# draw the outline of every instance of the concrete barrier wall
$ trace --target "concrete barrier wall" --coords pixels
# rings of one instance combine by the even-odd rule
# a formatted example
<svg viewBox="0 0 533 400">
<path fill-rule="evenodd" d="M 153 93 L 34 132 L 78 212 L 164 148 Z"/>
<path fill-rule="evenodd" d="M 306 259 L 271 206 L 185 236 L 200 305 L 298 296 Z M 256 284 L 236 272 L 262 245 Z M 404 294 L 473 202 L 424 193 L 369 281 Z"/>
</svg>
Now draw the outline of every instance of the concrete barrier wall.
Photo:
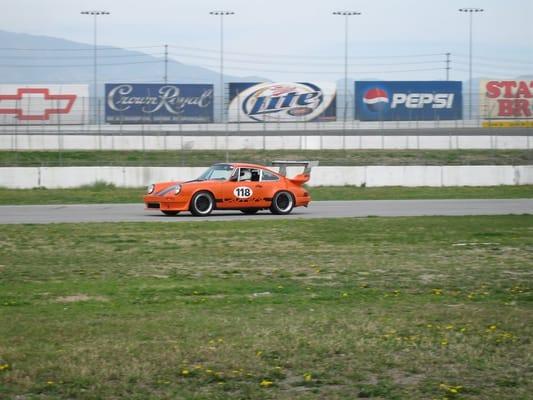
<svg viewBox="0 0 533 400">
<path fill-rule="evenodd" d="M 485 186 L 533 184 L 533 166 L 388 166 L 326 167 L 313 168 L 310 186 L 324 186 L 365 185 L 369 187 L 392 186 L 406 186 L 410 187 L 423 186 Z M 206 169 L 202 167 L 10 167 L 0 169 L 0 187 L 17 188 L 45 187 L 50 188 L 67 188 L 93 184 L 97 182 L 111 183 L 120 187 L 142 187 L 154 182 L 177 180 L 190 180 L 199 176 Z M 296 174 L 300 170 L 288 168 L 288 176 Z"/>
<path fill-rule="evenodd" d="M 134 136 L 110 135 L 57 135 L 19 134 L 15 135 L 3 134 L 0 138 L 0 150 L 183 150 L 196 150 L 285 149 L 291 150 L 296 149 L 309 150 L 332 149 L 516 149 L 533 149 L 533 136 L 460 136 L 456 135 L 402 136 L 375 135 L 369 136 L 319 136 L 315 135 L 289 136 L 194 136 L 138 135 Z"/>
</svg>

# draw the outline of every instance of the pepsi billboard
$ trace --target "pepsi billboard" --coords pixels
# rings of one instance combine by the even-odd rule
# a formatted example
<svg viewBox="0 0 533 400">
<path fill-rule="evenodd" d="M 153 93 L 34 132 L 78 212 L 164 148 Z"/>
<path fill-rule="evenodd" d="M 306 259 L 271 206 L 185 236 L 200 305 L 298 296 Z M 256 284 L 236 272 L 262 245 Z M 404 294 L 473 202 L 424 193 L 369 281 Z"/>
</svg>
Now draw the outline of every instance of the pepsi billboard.
<svg viewBox="0 0 533 400">
<path fill-rule="evenodd" d="M 402 121 L 453 120 L 462 119 L 462 82 L 456 81 L 360 81 L 355 83 L 355 119 L 363 121 Z"/>
<path fill-rule="evenodd" d="M 105 85 L 105 120 L 109 123 L 141 123 L 148 124 L 152 123 L 161 124 L 184 123 L 208 123 L 213 122 L 214 106 L 214 94 L 213 85 L 205 84 L 145 84 L 115 83 Z"/>
<path fill-rule="evenodd" d="M 332 121 L 336 120 L 336 85 L 332 82 L 312 83 L 298 82 L 250 83 L 229 83 L 229 96 L 230 102 L 228 110 L 228 122 L 291 122 Z"/>
</svg>

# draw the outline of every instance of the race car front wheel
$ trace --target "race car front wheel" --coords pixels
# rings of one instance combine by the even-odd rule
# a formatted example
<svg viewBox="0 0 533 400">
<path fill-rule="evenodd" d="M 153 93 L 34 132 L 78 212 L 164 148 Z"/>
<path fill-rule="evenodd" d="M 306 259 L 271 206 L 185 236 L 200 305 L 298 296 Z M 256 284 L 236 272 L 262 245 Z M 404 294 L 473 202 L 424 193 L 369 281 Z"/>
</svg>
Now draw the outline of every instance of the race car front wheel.
<svg viewBox="0 0 533 400">
<path fill-rule="evenodd" d="M 194 195 L 191 201 L 190 208 L 191 213 L 196 216 L 206 216 L 210 214 L 214 208 L 214 198 L 210 193 L 206 192 L 199 192 Z"/>
<path fill-rule="evenodd" d="M 273 214 L 283 215 L 288 214 L 291 212 L 294 206 L 294 200 L 292 194 L 286 191 L 283 191 L 276 193 L 272 201 L 270 209 Z"/>
</svg>

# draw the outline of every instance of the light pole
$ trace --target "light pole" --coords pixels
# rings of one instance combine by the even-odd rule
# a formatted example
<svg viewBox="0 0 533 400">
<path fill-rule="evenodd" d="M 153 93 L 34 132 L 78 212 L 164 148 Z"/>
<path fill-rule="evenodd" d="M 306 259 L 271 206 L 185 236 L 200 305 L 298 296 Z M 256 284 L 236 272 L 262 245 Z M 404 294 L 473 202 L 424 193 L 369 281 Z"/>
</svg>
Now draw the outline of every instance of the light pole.
<svg viewBox="0 0 533 400">
<path fill-rule="evenodd" d="M 109 15 L 111 12 L 100 10 L 90 10 L 88 11 L 81 11 L 80 14 L 85 15 L 89 15 L 93 16 L 94 24 L 94 46 L 93 69 L 93 84 L 94 102 L 93 106 L 94 116 L 94 123 L 97 123 L 98 119 L 97 94 L 97 83 L 98 85 L 97 78 L 97 17 L 100 15 Z"/>
<path fill-rule="evenodd" d="M 220 122 L 223 123 L 224 121 L 224 17 L 236 14 L 232 11 L 224 10 L 218 10 L 216 11 L 212 11 L 208 14 L 218 16 L 220 17 L 220 97 Z"/>
<path fill-rule="evenodd" d="M 332 15 L 344 16 L 345 20 L 345 54 L 344 77 L 344 122 L 345 124 L 347 119 L 348 97 L 348 80 L 347 82 L 348 76 L 348 16 L 357 16 L 363 13 L 356 11 L 334 11 Z"/>
<path fill-rule="evenodd" d="M 483 9 L 479 8 L 473 8 L 467 7 L 469 8 L 461 8 L 457 11 L 467 13 L 469 14 L 469 119 L 472 120 L 472 37 L 473 13 L 480 13 L 484 11 Z"/>
</svg>

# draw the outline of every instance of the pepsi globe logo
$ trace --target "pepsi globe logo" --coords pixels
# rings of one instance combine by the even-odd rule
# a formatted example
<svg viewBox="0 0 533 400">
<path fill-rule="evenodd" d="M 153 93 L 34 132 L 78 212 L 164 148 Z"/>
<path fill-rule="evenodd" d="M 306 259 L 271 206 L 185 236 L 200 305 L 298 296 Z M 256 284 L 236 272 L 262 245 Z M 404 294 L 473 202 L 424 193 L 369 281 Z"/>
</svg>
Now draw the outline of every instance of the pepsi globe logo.
<svg viewBox="0 0 533 400">
<path fill-rule="evenodd" d="M 388 108 L 389 102 L 389 97 L 387 91 L 380 88 L 371 88 L 365 92 L 363 98 L 363 102 L 367 107 L 369 111 L 374 112 L 384 112 Z"/>
</svg>

